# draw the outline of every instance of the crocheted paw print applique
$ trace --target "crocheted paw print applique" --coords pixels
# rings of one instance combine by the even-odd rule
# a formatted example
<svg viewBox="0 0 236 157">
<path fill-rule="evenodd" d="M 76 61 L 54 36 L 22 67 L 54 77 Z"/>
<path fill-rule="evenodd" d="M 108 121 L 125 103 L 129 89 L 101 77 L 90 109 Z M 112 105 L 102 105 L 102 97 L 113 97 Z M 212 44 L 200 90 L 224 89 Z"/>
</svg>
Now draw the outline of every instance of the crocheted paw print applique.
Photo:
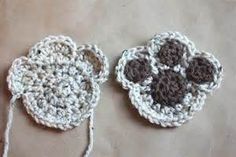
<svg viewBox="0 0 236 157">
<path fill-rule="evenodd" d="M 220 83 L 222 79 L 222 67 L 217 59 L 212 54 L 205 52 L 203 52 L 195 48 L 194 44 L 185 36 L 177 32 L 167 32 L 156 35 L 148 42 L 147 46 L 141 46 L 125 50 L 123 52 L 122 56 L 119 61 L 115 71 L 117 76 L 117 81 L 121 84 L 123 88 L 129 90 L 129 97 L 132 103 L 138 111 L 140 115 L 147 119 L 151 122 L 162 126 L 163 127 L 174 127 L 179 126 L 191 119 L 196 112 L 202 109 L 207 95 L 220 86 Z"/>
<path fill-rule="evenodd" d="M 77 45 L 69 37 L 63 36 L 49 36 L 44 39 L 31 48 L 27 56 L 18 58 L 14 61 L 9 71 L 9 74 L 7 78 L 8 86 L 13 96 L 11 100 L 9 112 L 8 122 L 5 135 L 5 140 L 4 157 L 7 157 L 9 138 L 8 136 L 10 127 L 12 122 L 12 112 L 15 102 L 18 98 L 22 98 L 23 104 L 27 112 L 36 122 L 45 126 L 62 130 L 66 130 L 71 129 L 77 126 L 86 119 L 89 118 L 90 143 L 84 156 L 88 156 L 93 144 L 93 113 L 100 96 L 100 92 L 99 85 L 107 80 L 108 74 L 108 62 L 102 51 L 95 45 Z"/>
</svg>

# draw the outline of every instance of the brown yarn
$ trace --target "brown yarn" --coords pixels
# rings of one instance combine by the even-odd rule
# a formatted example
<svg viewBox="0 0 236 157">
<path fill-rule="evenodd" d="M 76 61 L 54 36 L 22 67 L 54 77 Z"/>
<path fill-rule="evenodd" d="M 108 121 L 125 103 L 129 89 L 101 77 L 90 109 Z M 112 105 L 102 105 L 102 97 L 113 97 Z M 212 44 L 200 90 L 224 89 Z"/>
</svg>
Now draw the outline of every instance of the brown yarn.
<svg viewBox="0 0 236 157">
<path fill-rule="evenodd" d="M 100 70 L 101 72 L 102 66 L 102 65 L 100 61 L 95 55 L 92 51 L 91 53 L 91 50 L 83 50 L 84 56 L 85 59 L 87 60 L 92 64 L 95 74 L 99 74 Z"/>
<path fill-rule="evenodd" d="M 160 50 L 157 54 L 157 56 L 162 64 L 164 64 L 168 66 L 172 67 L 180 63 L 183 55 L 186 50 L 186 45 L 175 39 L 165 39 L 167 40 L 165 44 L 162 46 L 161 46 Z"/>
<path fill-rule="evenodd" d="M 128 62 L 125 67 L 124 72 L 125 75 L 127 79 L 135 83 L 144 81 L 147 78 L 151 75 L 151 67 L 147 59 L 143 58 L 138 58 L 140 59 L 135 59 Z"/>
<path fill-rule="evenodd" d="M 212 82 L 214 79 L 215 68 L 213 64 L 205 58 L 201 57 L 195 57 L 197 58 L 193 58 L 189 65 L 189 66 L 186 71 L 187 76 L 187 80 L 188 79 L 196 83 L 200 83 L 199 84 L 208 82 Z"/>
<path fill-rule="evenodd" d="M 174 106 L 178 103 L 181 103 L 182 100 L 187 91 L 187 81 L 182 75 L 171 70 L 167 70 L 163 71 L 159 71 L 161 72 L 156 76 L 154 78 L 151 84 L 151 95 L 154 101 L 154 103 L 160 103 L 161 105 L 168 106 Z"/>
</svg>

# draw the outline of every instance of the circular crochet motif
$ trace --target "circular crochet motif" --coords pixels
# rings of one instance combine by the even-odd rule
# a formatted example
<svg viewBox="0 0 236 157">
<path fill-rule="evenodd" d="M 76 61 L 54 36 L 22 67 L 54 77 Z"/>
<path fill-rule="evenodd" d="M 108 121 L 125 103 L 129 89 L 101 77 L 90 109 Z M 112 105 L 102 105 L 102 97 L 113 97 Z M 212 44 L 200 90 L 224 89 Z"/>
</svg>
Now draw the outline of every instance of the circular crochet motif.
<svg viewBox="0 0 236 157">
<path fill-rule="evenodd" d="M 186 48 L 186 46 L 182 43 L 177 40 L 173 39 L 169 40 L 167 37 L 165 44 L 161 46 L 160 50 L 157 54 L 157 56 L 160 60 L 160 63 L 164 64 L 168 66 L 172 67 L 178 64 L 180 64 L 181 60 Z"/>
<path fill-rule="evenodd" d="M 187 91 L 187 85 L 186 80 L 182 75 L 171 70 L 167 70 L 163 71 L 159 71 L 161 72 L 156 76 L 155 75 L 151 84 L 151 95 L 155 103 L 158 103 L 163 105 L 164 106 L 169 106 L 167 105 L 173 106 L 181 102 L 185 95 Z"/>
<path fill-rule="evenodd" d="M 149 64 L 147 59 L 143 58 L 139 58 L 139 59 L 132 60 L 127 63 L 125 67 L 125 71 L 124 71 L 127 78 L 129 80 L 136 83 L 138 82 L 142 82 L 144 80 L 148 77 L 150 76 L 151 72 L 151 68 Z"/>
<path fill-rule="evenodd" d="M 33 118 L 36 122 L 47 126 L 64 130 L 70 129 L 80 124 L 84 120 L 90 116 L 94 108 L 97 104 L 100 96 L 99 84 L 107 80 L 108 72 L 108 64 L 107 59 L 96 45 L 83 45 L 77 46 L 69 37 L 61 36 L 49 36 L 38 43 L 33 47 L 31 49 L 27 57 L 20 57 L 14 61 L 9 71 L 9 75 L 7 79 L 9 88 L 14 96 L 22 97 L 24 105 L 27 111 Z"/>
<path fill-rule="evenodd" d="M 190 61 L 189 66 L 186 71 L 187 77 L 190 80 L 196 83 L 202 84 L 200 83 L 212 82 L 214 79 L 215 68 L 213 64 L 205 58 L 197 57 L 195 58 L 194 58 Z"/>
<path fill-rule="evenodd" d="M 207 94 L 219 87 L 221 82 L 223 69 L 218 60 L 211 54 L 197 50 L 192 42 L 185 36 L 177 32 L 167 32 L 165 33 L 157 34 L 148 42 L 147 46 L 141 46 L 125 50 L 116 67 L 117 81 L 121 83 L 123 88 L 129 90 L 129 97 L 132 103 L 137 109 L 140 115 L 146 118 L 151 122 L 162 126 L 163 127 L 173 127 L 181 125 L 192 118 L 195 113 L 203 108 Z M 143 69 L 145 69 L 145 78 L 141 81 L 136 81 L 137 75 L 143 76 Z M 130 75 L 134 77 L 136 79 L 130 79 Z M 134 76 L 133 70 L 137 73 Z M 148 53 L 143 54 L 143 50 Z M 140 64 L 139 60 L 144 61 Z M 133 66 L 129 66 L 132 62 Z"/>
</svg>

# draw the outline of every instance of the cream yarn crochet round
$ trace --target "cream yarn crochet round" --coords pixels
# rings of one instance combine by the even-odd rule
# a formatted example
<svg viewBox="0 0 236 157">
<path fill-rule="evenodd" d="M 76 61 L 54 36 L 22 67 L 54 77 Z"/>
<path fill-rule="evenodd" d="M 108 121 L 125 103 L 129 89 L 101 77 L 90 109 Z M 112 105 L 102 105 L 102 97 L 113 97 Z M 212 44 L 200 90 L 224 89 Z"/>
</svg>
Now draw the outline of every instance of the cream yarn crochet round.
<svg viewBox="0 0 236 157">
<path fill-rule="evenodd" d="M 107 80 L 108 74 L 108 62 L 102 51 L 95 45 L 81 45 L 77 46 L 69 37 L 63 36 L 48 36 L 32 47 L 27 57 L 21 57 L 15 60 L 10 68 L 8 77 L 7 78 L 8 86 L 13 95 L 13 98 L 16 99 L 21 97 L 28 114 L 30 114 L 36 122 L 46 126 L 63 130 L 71 129 L 77 126 L 88 117 L 93 118 L 93 111 L 97 104 L 99 99 L 100 93 L 99 85 Z M 91 119 L 89 124 L 90 128 L 90 135 L 92 135 L 93 124 Z M 87 157 L 91 149 L 92 143 L 89 144 L 88 150 L 85 154 Z M 91 136 L 90 142 L 93 140 Z"/>
<path fill-rule="evenodd" d="M 125 50 L 123 52 L 122 56 L 118 62 L 117 66 L 115 71 L 117 76 L 117 81 L 120 82 L 123 88 L 129 90 L 129 97 L 132 103 L 138 111 L 140 115 L 146 118 L 151 122 L 162 126 L 163 127 L 172 127 L 179 126 L 191 119 L 196 112 L 202 109 L 205 100 L 208 93 L 210 93 L 215 89 L 219 87 L 222 79 L 222 67 L 219 62 L 214 56 L 209 53 L 204 52 L 197 50 L 193 43 L 186 36 L 182 35 L 178 32 L 164 32 L 166 33 L 157 34 L 148 42 L 147 46 L 141 46 Z M 155 78 L 159 79 L 158 77 L 162 76 L 163 71 L 172 71 L 186 82 L 186 91 L 181 101 L 174 104 L 175 105 L 165 104 L 165 105 L 160 102 L 161 99 L 159 94 L 159 102 L 156 102 L 150 92 L 152 92 L 151 85 Z M 186 75 L 186 71 L 189 67 L 190 62 L 197 57 L 205 58 L 214 68 L 214 72 L 213 81 L 206 82 L 199 84 L 193 81 L 188 79 Z M 174 41 L 174 42 L 182 45 L 183 49 L 182 56 L 179 63 L 172 66 L 168 65 L 160 60 L 160 56 L 161 50 L 168 41 Z M 127 72 L 126 66 L 131 64 L 132 61 L 139 62 L 142 60 L 144 60 L 150 65 L 151 73 L 145 80 L 137 82 L 132 81 L 126 76 L 134 76 L 134 78 L 138 76 L 143 76 L 141 67 L 133 67 L 138 69 L 138 72 L 132 70 Z M 171 45 L 170 49 L 175 49 Z M 173 89 L 169 89 L 167 93 L 171 91 Z M 165 95 L 168 96 L 173 93 L 170 93 Z M 175 50 L 179 50 L 178 46 Z M 168 63 L 174 63 L 173 61 Z M 137 64 L 132 66 L 138 66 Z M 132 73 L 129 75 L 127 73 Z M 169 52 L 173 52 L 172 50 Z"/>
</svg>

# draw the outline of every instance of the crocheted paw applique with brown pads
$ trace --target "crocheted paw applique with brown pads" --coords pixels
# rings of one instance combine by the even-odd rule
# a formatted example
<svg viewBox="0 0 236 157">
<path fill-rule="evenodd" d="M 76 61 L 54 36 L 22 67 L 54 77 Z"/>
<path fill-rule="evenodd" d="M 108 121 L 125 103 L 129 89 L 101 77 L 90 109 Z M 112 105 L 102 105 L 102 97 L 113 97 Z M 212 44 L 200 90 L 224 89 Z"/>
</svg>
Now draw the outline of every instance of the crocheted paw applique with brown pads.
<svg viewBox="0 0 236 157">
<path fill-rule="evenodd" d="M 207 95 L 220 86 L 220 83 L 222 79 L 222 67 L 217 59 L 212 54 L 196 49 L 193 43 L 185 36 L 177 32 L 167 32 L 165 33 L 157 34 L 148 42 L 146 46 L 141 46 L 125 50 L 124 50 L 116 68 L 117 81 L 121 84 L 123 88 L 128 90 L 131 102 L 137 109 L 140 115 L 146 118 L 151 122 L 162 126 L 163 127 L 173 127 L 181 125 L 193 117 L 194 113 L 202 109 Z"/>
</svg>

